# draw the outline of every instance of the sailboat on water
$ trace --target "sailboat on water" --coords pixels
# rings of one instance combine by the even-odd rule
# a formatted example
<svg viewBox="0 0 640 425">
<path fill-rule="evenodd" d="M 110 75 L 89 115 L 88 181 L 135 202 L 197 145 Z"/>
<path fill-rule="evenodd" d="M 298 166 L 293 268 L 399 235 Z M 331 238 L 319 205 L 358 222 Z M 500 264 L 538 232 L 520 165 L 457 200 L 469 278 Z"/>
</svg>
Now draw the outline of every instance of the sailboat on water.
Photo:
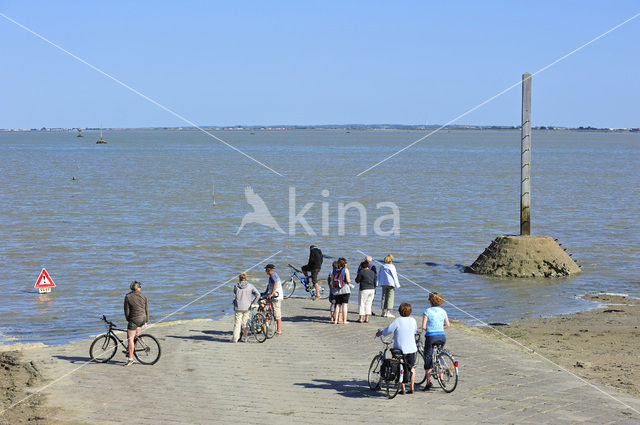
<svg viewBox="0 0 640 425">
<path fill-rule="evenodd" d="M 96 142 L 96 144 L 106 144 L 107 142 L 103 139 L 102 132 L 102 126 L 101 124 L 100 131 L 100 137 Z"/>
</svg>

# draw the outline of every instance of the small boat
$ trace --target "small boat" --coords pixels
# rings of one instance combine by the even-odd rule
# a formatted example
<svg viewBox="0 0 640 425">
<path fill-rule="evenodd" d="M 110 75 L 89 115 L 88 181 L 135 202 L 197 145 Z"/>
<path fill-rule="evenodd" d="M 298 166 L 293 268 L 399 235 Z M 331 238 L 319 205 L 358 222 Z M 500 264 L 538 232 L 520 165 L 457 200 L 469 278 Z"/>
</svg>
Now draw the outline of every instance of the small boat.
<svg viewBox="0 0 640 425">
<path fill-rule="evenodd" d="M 83 137 L 82 130 L 79 128 L 77 128 L 78 133 L 76 137 Z"/>
<path fill-rule="evenodd" d="M 103 139 L 102 134 L 102 126 L 101 124 L 100 131 L 100 137 L 96 142 L 96 144 L 106 144 L 107 142 Z"/>
</svg>

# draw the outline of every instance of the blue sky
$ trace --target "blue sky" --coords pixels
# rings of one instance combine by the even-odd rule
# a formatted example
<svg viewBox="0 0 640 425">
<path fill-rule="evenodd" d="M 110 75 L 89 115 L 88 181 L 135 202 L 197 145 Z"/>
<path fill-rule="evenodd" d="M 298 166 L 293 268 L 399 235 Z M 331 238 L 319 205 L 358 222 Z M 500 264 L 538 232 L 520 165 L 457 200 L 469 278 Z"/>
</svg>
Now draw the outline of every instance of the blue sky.
<svg viewBox="0 0 640 425">
<path fill-rule="evenodd" d="M 0 1 L 0 11 L 199 125 L 244 125 L 378 123 L 443 124 L 520 80 L 522 72 L 534 72 L 639 12 L 639 1 L 442 2 L 323 1 L 313 2 L 168 2 L 80 1 L 74 2 Z M 0 128 L 63 127 L 117 127 L 184 126 L 183 122 L 0 16 L 0 91 Z M 638 100 L 640 96 L 640 16 L 624 26 L 540 74 L 533 79 L 533 125 L 640 127 Z M 520 91 L 518 87 L 461 119 L 456 124 L 519 125 Z"/>
</svg>

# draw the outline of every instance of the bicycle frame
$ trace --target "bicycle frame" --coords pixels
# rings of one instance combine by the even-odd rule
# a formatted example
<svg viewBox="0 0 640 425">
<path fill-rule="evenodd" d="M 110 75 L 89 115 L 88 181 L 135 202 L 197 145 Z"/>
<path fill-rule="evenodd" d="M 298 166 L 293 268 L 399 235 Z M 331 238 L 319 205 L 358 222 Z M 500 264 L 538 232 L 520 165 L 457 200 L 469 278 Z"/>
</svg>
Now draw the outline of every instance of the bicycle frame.
<svg viewBox="0 0 640 425">
<path fill-rule="evenodd" d="M 113 322 L 109 321 L 103 316 L 103 320 L 107 323 L 108 330 L 108 334 L 112 335 L 124 348 L 128 350 L 128 345 L 125 345 L 124 341 L 129 339 L 128 338 L 122 339 L 120 339 L 116 333 L 114 331 L 126 332 L 128 330 L 124 329 L 119 329 Z M 134 343 L 136 342 L 137 336 L 137 334 L 134 338 Z"/>
<path fill-rule="evenodd" d="M 294 277 L 300 280 L 300 281 L 304 286 L 306 291 L 309 292 L 313 289 L 313 284 L 309 284 L 310 277 L 304 276 L 303 272 L 289 264 L 288 266 L 293 270 L 292 275 L 291 273 L 290 277 Z"/>
</svg>

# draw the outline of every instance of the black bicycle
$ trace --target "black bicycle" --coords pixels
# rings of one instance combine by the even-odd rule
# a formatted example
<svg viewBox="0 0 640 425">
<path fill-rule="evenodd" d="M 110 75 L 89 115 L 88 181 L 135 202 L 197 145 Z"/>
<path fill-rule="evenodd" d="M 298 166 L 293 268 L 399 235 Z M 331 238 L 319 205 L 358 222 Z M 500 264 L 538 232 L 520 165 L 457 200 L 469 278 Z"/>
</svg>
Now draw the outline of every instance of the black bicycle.
<svg viewBox="0 0 640 425">
<path fill-rule="evenodd" d="M 90 347 L 90 356 L 93 361 L 101 363 L 106 363 L 114 357 L 118 348 L 118 343 L 124 348 L 125 352 L 128 356 L 128 345 L 116 335 L 115 331 L 126 332 L 126 329 L 118 329 L 116 325 L 110 321 L 103 314 L 102 319 L 106 324 L 107 332 L 95 338 Z M 153 365 L 159 360 L 161 353 L 161 347 L 158 341 L 154 336 L 145 333 L 139 335 L 134 338 L 134 355 L 138 362 L 147 365 Z"/>
<path fill-rule="evenodd" d="M 393 340 L 389 336 L 386 340 L 381 334 L 380 339 L 384 345 L 384 349 L 379 352 L 372 360 L 368 372 L 368 382 L 370 390 L 377 390 L 384 386 L 385 391 L 389 399 L 394 398 L 398 393 L 403 383 L 409 383 L 411 375 L 410 367 L 406 364 L 401 350 L 395 349 L 389 347 Z M 387 358 L 387 352 L 390 352 L 391 356 Z"/>
</svg>

